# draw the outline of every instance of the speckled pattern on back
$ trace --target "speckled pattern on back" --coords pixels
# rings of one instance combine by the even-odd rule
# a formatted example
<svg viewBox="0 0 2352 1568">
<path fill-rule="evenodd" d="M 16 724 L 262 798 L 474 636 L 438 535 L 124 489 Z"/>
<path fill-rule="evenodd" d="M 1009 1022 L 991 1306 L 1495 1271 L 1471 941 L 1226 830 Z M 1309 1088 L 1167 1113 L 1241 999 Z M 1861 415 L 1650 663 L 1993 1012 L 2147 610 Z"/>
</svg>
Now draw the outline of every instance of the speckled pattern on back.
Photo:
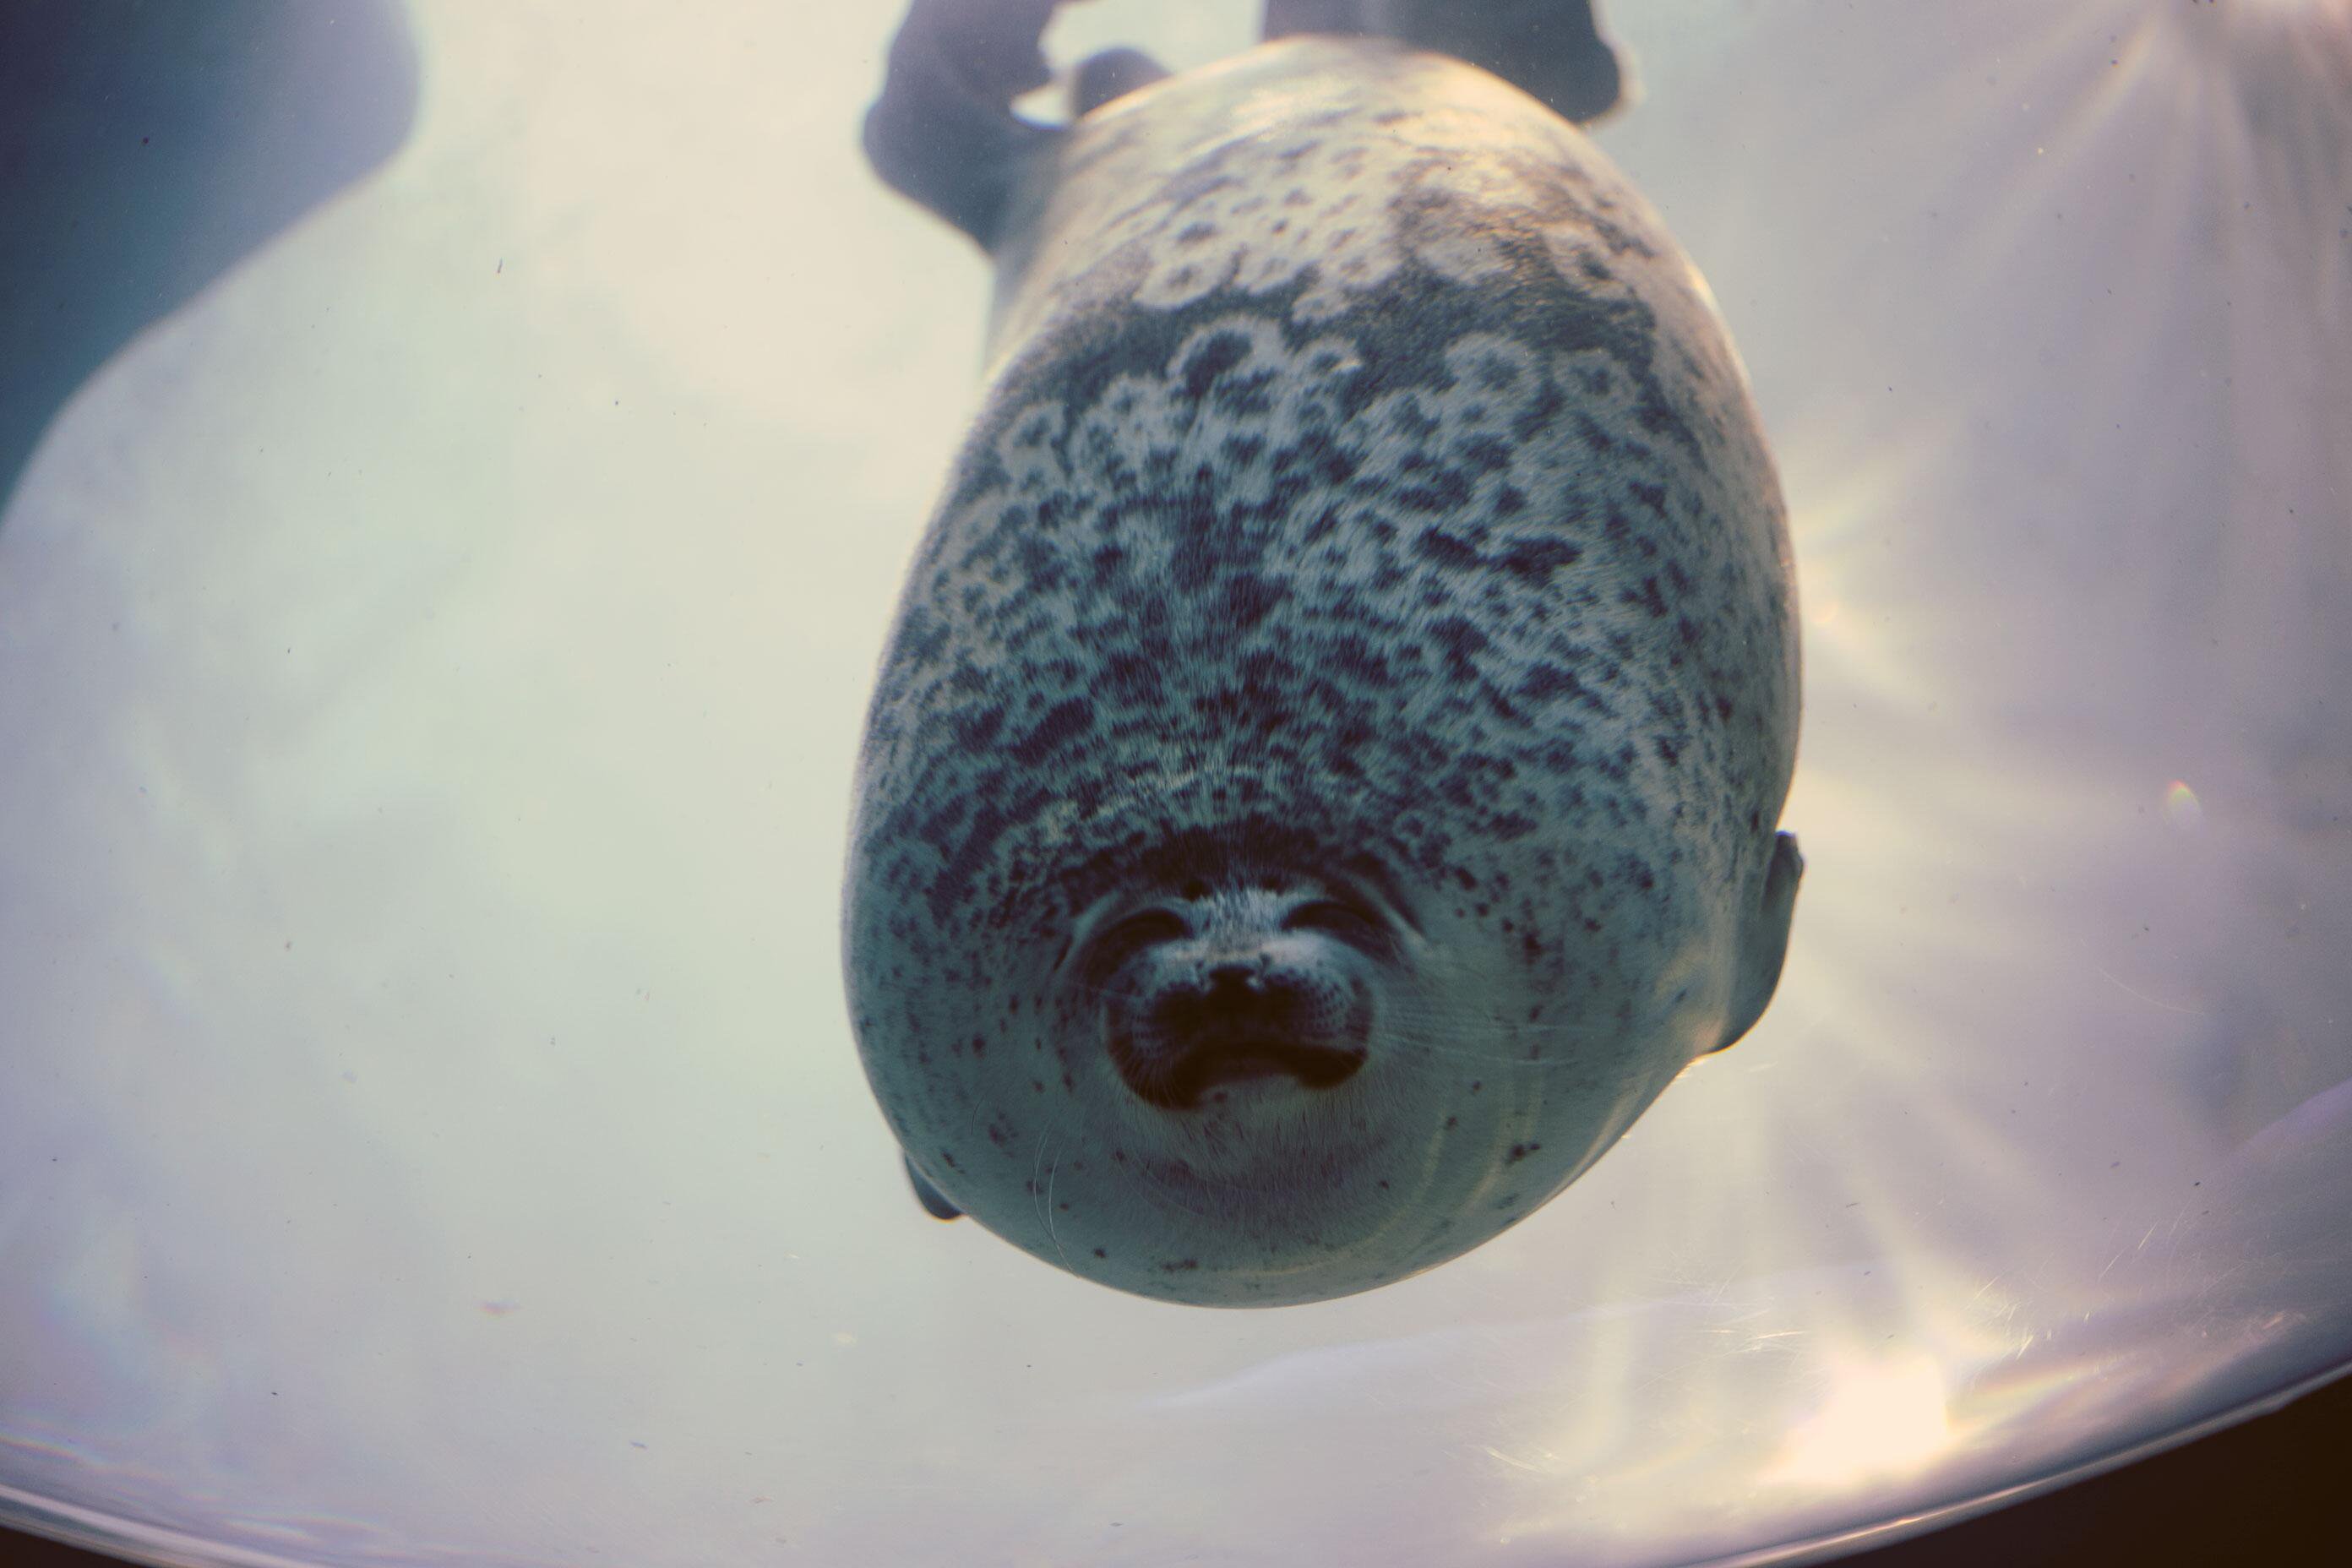
<svg viewBox="0 0 2352 1568">
<path fill-rule="evenodd" d="M 1740 371 L 1702 287 L 1655 217 L 1584 135 L 1482 71 L 1380 41 L 1293 40 L 1160 84 L 1088 116 L 1034 179 L 1003 254 L 995 349 L 980 415 L 913 567 L 873 703 L 855 822 L 845 927 L 854 1019 L 878 1095 L 911 1156 L 993 1229 L 1066 1262 L 1069 1238 L 968 1199 L 958 1171 L 991 1160 L 1027 1170 L 1048 1131 L 1099 1167 L 1086 1030 L 1057 1022 L 1043 976 L 1075 913 L 1122 883 L 1239 864 L 1329 864 L 1377 878 L 1526 1017 L 1581 1016 L 1601 998 L 1628 1025 L 1727 927 L 1761 878 L 1793 760 L 1798 679 L 1790 575 L 1778 489 Z M 1458 1252 L 1536 1205 L 1590 1161 L 1571 1139 L 1559 1166 L 1478 1234 L 1418 1238 L 1394 1273 Z M 1545 1098 L 1532 1088 L 1463 1160 L 1517 1163 Z M 1496 1058 L 1570 1048 L 1570 1035 L 1496 1037 Z M 1430 1058 L 1433 1078 L 1468 1080 L 1486 1047 L 1468 1039 L 1467 1068 Z"/>
</svg>

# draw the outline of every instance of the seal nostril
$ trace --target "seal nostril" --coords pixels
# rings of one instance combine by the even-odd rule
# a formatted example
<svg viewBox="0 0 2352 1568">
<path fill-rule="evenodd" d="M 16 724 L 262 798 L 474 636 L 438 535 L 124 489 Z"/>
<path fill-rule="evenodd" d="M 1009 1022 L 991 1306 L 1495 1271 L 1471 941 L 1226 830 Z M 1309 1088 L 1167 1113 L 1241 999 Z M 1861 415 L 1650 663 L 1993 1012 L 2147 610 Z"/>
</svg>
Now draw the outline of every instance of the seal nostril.
<svg viewBox="0 0 2352 1568">
<path fill-rule="evenodd" d="M 1171 1039 L 1197 1043 L 1244 1034 L 1252 1035 L 1289 1026 L 1297 998 L 1292 987 L 1270 979 L 1253 964 L 1223 962 L 1192 982 L 1173 982 L 1155 996 L 1148 1011 L 1155 1027 Z"/>
<path fill-rule="evenodd" d="M 1209 973 L 1205 989 L 1198 993 L 1197 1016 L 1202 1024 L 1217 1027 L 1245 1026 L 1268 1027 L 1286 1025 L 1297 1001 L 1296 988 L 1266 974 L 1256 964 L 1222 963 Z"/>
<path fill-rule="evenodd" d="M 1352 1078 L 1369 1058 L 1363 1033 L 1330 1006 L 1318 1005 L 1310 984 L 1258 956 L 1254 959 L 1219 959 L 1160 988 L 1123 1024 L 1115 1024 L 1108 1041 L 1113 1061 L 1127 1082 L 1146 1102 L 1169 1110 L 1196 1109 L 1204 1095 L 1244 1081 L 1285 1078 L 1305 1089 L 1330 1089 Z"/>
</svg>

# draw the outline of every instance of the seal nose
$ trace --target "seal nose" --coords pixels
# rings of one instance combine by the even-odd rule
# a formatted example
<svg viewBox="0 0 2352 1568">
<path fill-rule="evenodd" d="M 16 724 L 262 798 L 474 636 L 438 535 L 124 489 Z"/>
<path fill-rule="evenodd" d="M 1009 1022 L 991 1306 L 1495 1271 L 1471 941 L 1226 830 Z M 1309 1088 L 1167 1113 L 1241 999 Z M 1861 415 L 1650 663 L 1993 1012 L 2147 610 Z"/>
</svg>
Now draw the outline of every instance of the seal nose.
<svg viewBox="0 0 2352 1568">
<path fill-rule="evenodd" d="M 1220 956 L 1164 983 L 1145 997 L 1135 1030 L 1114 1033 L 1113 1058 L 1131 1087 L 1147 1100 L 1166 1109 L 1192 1109 L 1206 1095 L 1244 1080 L 1286 1078 L 1306 1089 L 1331 1089 L 1346 1081 L 1364 1065 L 1366 1051 L 1360 1029 L 1351 1026 L 1350 1007 L 1331 977 L 1294 970 L 1260 954 L 1245 957 Z"/>
<path fill-rule="evenodd" d="M 1261 963 L 1227 960 L 1211 965 L 1198 986 L 1178 983 L 1162 991 L 1152 1008 L 1153 1020 L 1169 1038 L 1189 1044 L 1211 1043 L 1222 1039 L 1290 1031 L 1298 1022 L 1302 989 L 1294 979 L 1270 974 Z"/>
<path fill-rule="evenodd" d="M 1208 986 L 1203 1001 L 1204 1005 L 1214 1010 L 1245 1011 L 1265 995 L 1265 989 L 1259 983 L 1261 971 L 1258 966 L 1245 963 L 1229 961 L 1212 966 L 1207 974 Z"/>
</svg>

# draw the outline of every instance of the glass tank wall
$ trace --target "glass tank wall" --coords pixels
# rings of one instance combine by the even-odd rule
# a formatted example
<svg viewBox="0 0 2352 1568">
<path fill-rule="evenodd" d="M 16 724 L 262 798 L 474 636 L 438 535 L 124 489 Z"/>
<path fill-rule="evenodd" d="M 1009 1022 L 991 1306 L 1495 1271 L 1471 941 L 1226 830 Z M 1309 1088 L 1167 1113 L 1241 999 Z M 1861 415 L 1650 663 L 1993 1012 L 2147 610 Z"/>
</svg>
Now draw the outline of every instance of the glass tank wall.
<svg viewBox="0 0 2352 1568">
<path fill-rule="evenodd" d="M 44 338 L 30 283 L 0 312 L 24 467 L 0 535 L 0 1519 L 163 1563 L 1672 1563 L 1769 1557 L 1988 1505 L 2273 1404 L 2352 1359 L 2352 7 L 2334 1 L 1973 0 L 1929 6 L 1620 0 L 1607 14 L 1642 90 L 1597 136 L 1659 208 L 1713 287 L 1752 377 L 1786 488 L 1801 594 L 1806 702 L 1790 826 L 1809 863 L 1780 994 L 1752 1037 L 1689 1070 L 1593 1172 L 1532 1218 L 1454 1264 L 1361 1297 L 1257 1313 L 1167 1307 L 1087 1284 L 916 1207 L 850 1042 L 836 929 L 854 747 L 899 583 L 973 403 L 990 282 L 980 253 L 870 176 L 856 138 L 898 5 L 668 6 L 411 4 L 413 35 L 310 32 L 250 5 L 130 98 L 94 73 L 18 144 L 11 266 L 86 302 L 134 263 L 152 327 Z M 1249 7 L 1116 0 L 1059 19 L 1055 58 L 1128 42 L 1191 66 L 1247 47 Z"/>
</svg>

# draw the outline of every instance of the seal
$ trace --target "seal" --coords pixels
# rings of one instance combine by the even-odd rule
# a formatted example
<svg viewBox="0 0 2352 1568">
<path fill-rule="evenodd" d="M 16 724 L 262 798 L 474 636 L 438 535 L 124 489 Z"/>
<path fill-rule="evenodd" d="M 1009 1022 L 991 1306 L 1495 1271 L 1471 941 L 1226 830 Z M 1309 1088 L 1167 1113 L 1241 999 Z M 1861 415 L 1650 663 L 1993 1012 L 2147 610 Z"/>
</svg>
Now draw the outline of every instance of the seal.
<svg viewBox="0 0 2352 1568">
<path fill-rule="evenodd" d="M 897 40 L 866 143 L 879 171 L 987 245 L 1000 270 L 984 398 L 914 563 L 880 668 L 856 784 L 843 918 L 850 1016 L 867 1075 L 921 1200 L 1090 1280 L 1166 1301 L 1286 1305 L 1361 1291 L 1454 1258 L 1525 1216 L 1590 1168 L 1685 1067 L 1750 1028 L 1778 984 L 1801 862 L 1778 821 L 1794 762 L 1799 678 L 1792 574 L 1778 485 L 1742 371 L 1702 283 L 1654 213 L 1559 106 L 1590 115 L 1616 99 L 1618 70 L 1582 0 L 1492 8 L 1569 51 L 1524 50 L 1550 104 L 1470 63 L 1463 5 L 1425 7 L 1456 29 L 1450 55 L 1391 36 L 1414 5 L 1276 5 L 1267 31 L 1320 28 L 1177 77 L 1125 50 L 1077 72 L 1077 120 L 1060 129 L 1014 120 L 1010 99 L 1038 81 L 1045 0 L 919 0 Z"/>
</svg>

